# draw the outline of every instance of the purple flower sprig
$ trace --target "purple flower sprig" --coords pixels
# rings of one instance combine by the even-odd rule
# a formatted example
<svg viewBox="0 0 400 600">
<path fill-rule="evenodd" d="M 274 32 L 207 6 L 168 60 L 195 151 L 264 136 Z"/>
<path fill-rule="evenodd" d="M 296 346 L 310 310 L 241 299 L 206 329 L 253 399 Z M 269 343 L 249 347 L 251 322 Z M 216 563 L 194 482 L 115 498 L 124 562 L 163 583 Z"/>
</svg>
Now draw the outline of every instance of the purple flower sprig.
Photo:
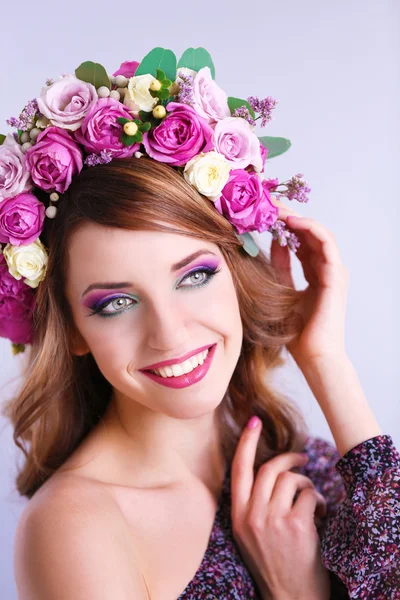
<svg viewBox="0 0 400 600">
<path fill-rule="evenodd" d="M 277 219 L 273 225 L 269 229 L 272 235 L 273 239 L 277 240 L 281 246 L 288 246 L 290 250 L 296 253 L 300 243 L 296 235 L 286 229 L 286 225 L 284 221 Z"/>
<path fill-rule="evenodd" d="M 256 121 L 252 116 L 247 107 L 243 105 L 243 106 L 240 107 L 235 109 L 232 114 L 233 117 L 240 117 L 246 120 L 250 125 L 255 126 L 256 122 Z"/>
<path fill-rule="evenodd" d="M 247 100 L 254 112 L 259 113 L 259 116 L 254 120 L 256 121 L 261 118 L 261 127 L 265 127 L 265 126 L 271 119 L 271 111 L 275 108 L 277 104 L 277 100 L 269 96 L 266 98 L 261 100 L 261 99 L 255 96 L 251 96 L 247 98 Z"/>
<path fill-rule="evenodd" d="M 286 198 L 289 200 L 296 200 L 299 202 L 306 203 L 310 201 L 308 195 L 311 191 L 311 189 L 308 185 L 306 181 L 302 181 L 303 174 L 299 173 L 291 178 L 290 180 L 282 183 L 277 186 L 278 187 L 282 185 L 286 186 L 287 190 L 283 192 L 277 190 L 277 199 Z"/>
<path fill-rule="evenodd" d="M 88 155 L 84 161 L 84 164 L 90 167 L 95 166 L 99 164 L 106 164 L 112 161 L 112 154 L 110 151 L 106 150 L 101 150 L 99 154 L 93 153 Z"/>
<path fill-rule="evenodd" d="M 192 75 L 183 73 L 184 72 L 178 72 L 178 75 L 176 79 L 176 83 L 178 86 L 178 91 L 175 95 L 175 102 L 191 105 L 195 104 L 193 93 L 193 85 L 194 81 Z"/>
<path fill-rule="evenodd" d="M 5 122 L 12 127 L 15 127 L 20 130 L 24 131 L 28 131 L 28 126 L 34 122 L 35 118 L 39 118 L 42 116 L 38 109 L 38 105 L 36 97 L 28 102 L 21 112 L 19 117 L 11 117 Z"/>
</svg>

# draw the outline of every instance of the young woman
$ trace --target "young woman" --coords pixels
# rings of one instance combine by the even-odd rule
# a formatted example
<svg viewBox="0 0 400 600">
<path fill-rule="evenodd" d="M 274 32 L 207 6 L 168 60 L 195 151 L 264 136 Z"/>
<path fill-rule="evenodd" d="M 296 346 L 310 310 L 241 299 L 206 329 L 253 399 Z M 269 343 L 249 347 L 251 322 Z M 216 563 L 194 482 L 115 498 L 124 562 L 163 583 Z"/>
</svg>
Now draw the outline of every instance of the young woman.
<svg viewBox="0 0 400 600">
<path fill-rule="evenodd" d="M 377 600 L 400 598 L 400 457 L 390 435 L 383 433 L 370 409 L 345 348 L 344 324 L 348 276 L 332 233 L 314 219 L 300 218 L 276 197 L 277 181 L 263 179 L 264 161 L 289 147 L 282 138 L 256 138 L 254 114 L 267 123 L 274 100 L 228 98 L 213 80 L 213 64 L 206 50 L 189 48 L 178 62 L 172 51 L 157 47 L 139 63 L 127 62 L 111 77 L 98 63 L 84 62 L 74 73 L 46 83 L 39 97 L 8 123 L 18 129 L 14 136 L 0 136 L 0 335 L 12 340 L 15 353 L 29 345 L 21 388 L 4 409 L 14 428 L 14 440 L 26 457 L 16 479 L 17 491 L 29 500 L 18 524 L 15 543 L 15 575 L 19 600 L 181 600 L 186 599 L 339 600 L 343 598 Z M 273 369 L 283 364 L 285 348 L 295 358 L 326 418 L 336 444 L 309 435 L 301 412 L 268 381 Z M 296 251 L 309 286 L 300 292 L 292 284 L 289 248 Z M 259 251 L 248 232 L 269 230 L 273 236 L 270 259 Z M 305 200 L 306 186 L 295 177 L 288 184 L 287 198 Z"/>
<path fill-rule="evenodd" d="M 73 181 L 55 219 L 49 223 L 45 243 L 52 249 L 47 275 L 38 290 L 38 324 L 23 388 L 11 406 L 16 438 L 29 439 L 32 445 L 17 481 L 19 492 L 30 500 L 20 520 L 16 537 L 15 570 L 20 599 L 116 598 L 289 598 L 398 598 L 399 538 L 399 457 L 389 435 L 383 435 L 367 403 L 344 346 L 345 299 L 348 276 L 332 234 L 314 219 L 290 219 L 292 211 L 280 204 L 280 217 L 291 223 L 302 242 L 299 254 L 309 286 L 303 293 L 293 290 L 287 250 L 272 243 L 272 264 L 262 252 L 254 258 L 241 250 L 228 222 L 210 206 L 170 167 L 145 157 L 116 160 L 82 172 Z M 307 436 L 301 414 L 269 385 L 265 376 L 282 361 L 281 350 L 287 345 L 308 381 L 333 433 L 337 448 L 323 440 Z M 254 414 L 262 421 L 253 428 L 244 427 Z M 179 363 L 189 360 L 186 376 L 179 369 Z M 308 454 L 307 464 L 299 452 Z"/>
</svg>

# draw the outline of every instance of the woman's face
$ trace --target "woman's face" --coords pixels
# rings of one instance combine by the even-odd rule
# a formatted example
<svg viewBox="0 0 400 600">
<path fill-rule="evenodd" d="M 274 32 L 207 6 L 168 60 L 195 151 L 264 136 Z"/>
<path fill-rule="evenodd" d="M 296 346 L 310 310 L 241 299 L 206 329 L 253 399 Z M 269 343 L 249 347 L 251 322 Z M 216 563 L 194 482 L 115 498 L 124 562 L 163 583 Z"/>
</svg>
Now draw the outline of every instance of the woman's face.
<svg viewBox="0 0 400 600">
<path fill-rule="evenodd" d="M 216 244 L 177 234 L 147 231 L 131 231 L 91 224 L 86 224 L 73 234 L 70 241 L 67 286 L 67 296 L 80 337 L 75 350 L 77 354 L 91 352 L 101 372 L 114 388 L 114 394 L 168 415 L 184 418 L 194 417 L 213 410 L 222 400 L 240 355 L 243 333 L 237 297 L 230 271 Z M 176 364 L 183 355 L 214 344 L 215 348 L 206 359 L 205 366 L 209 365 L 206 375 L 199 377 L 206 369 L 201 365 L 185 376 L 153 379 L 140 370 L 154 364 L 172 358 Z M 189 259 L 194 252 L 199 255 Z"/>
</svg>

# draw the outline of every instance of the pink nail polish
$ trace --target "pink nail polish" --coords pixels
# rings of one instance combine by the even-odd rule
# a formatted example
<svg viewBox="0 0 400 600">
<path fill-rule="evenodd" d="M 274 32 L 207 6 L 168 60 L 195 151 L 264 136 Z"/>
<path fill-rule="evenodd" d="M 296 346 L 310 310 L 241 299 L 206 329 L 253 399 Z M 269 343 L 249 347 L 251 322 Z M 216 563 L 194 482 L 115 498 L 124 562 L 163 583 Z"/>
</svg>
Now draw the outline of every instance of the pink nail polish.
<svg viewBox="0 0 400 600">
<path fill-rule="evenodd" d="M 250 429 L 254 429 L 260 423 L 260 419 L 256 416 L 253 416 L 249 421 L 247 425 L 248 428 Z"/>
</svg>

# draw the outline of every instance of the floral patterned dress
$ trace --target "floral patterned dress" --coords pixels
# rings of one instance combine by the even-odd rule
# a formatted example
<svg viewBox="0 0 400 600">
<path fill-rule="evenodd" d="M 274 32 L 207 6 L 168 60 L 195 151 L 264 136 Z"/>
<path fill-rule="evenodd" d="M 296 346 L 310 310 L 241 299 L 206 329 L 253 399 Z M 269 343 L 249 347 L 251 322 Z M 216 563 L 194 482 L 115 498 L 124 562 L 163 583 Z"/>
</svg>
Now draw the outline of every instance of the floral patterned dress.
<svg viewBox="0 0 400 600">
<path fill-rule="evenodd" d="M 349 451 L 341 458 L 335 446 L 322 438 L 308 437 L 304 450 L 309 456 L 309 463 L 295 471 L 310 478 L 319 492 L 326 498 L 328 512 L 317 527 L 320 538 L 322 561 L 329 570 L 331 585 L 331 600 L 400 600 L 400 456 L 390 435 L 379 435 L 361 443 Z M 177 600 L 261 600 L 257 586 L 241 557 L 232 533 L 231 513 L 230 469 L 227 465 L 223 487 L 207 549 L 195 576 Z"/>
</svg>

